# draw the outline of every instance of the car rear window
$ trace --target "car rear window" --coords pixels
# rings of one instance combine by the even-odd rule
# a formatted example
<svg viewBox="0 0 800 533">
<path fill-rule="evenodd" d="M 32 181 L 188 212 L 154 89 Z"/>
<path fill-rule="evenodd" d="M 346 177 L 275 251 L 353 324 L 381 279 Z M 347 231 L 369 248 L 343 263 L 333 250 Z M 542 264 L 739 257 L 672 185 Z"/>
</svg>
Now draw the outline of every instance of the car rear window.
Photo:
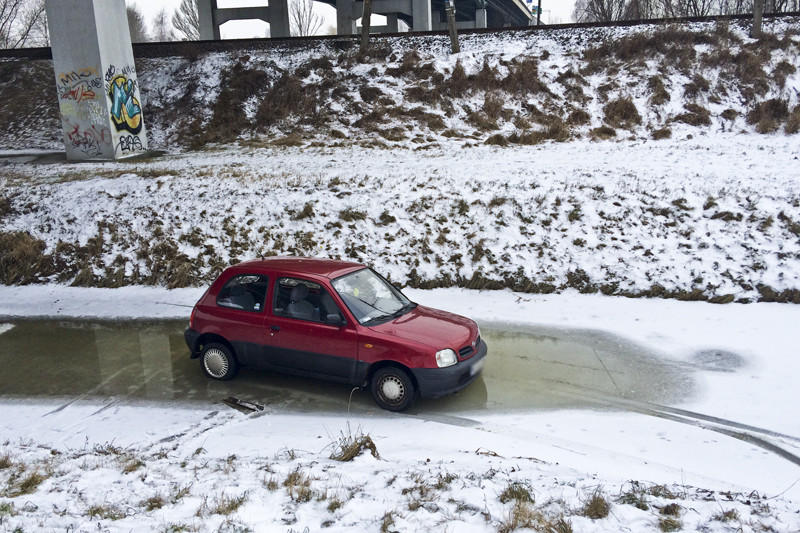
<svg viewBox="0 0 800 533">
<path fill-rule="evenodd" d="M 218 294 L 216 302 L 218 306 L 253 312 L 262 312 L 264 308 L 265 299 L 267 291 L 268 281 L 267 276 L 256 274 L 244 274 L 235 276 L 228 281 Z"/>
</svg>

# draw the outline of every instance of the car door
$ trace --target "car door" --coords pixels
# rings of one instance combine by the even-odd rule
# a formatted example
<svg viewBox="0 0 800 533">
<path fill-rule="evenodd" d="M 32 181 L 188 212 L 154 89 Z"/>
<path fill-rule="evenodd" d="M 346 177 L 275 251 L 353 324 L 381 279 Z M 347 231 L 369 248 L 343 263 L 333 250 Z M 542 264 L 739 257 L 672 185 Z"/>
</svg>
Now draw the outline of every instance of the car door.
<svg viewBox="0 0 800 533">
<path fill-rule="evenodd" d="M 265 308 L 267 307 L 266 298 L 269 279 L 265 274 L 239 273 L 230 277 L 219 290 L 214 300 L 214 305 L 207 306 L 204 310 L 208 316 L 208 321 L 215 323 L 213 332 L 221 335 L 230 342 L 240 362 L 247 365 L 259 354 L 264 342 L 264 322 L 267 315 Z"/>
<path fill-rule="evenodd" d="M 263 357 L 267 365 L 276 369 L 299 374 L 351 383 L 355 375 L 357 360 L 357 332 L 354 324 L 345 323 L 343 314 L 323 283 L 295 276 L 276 276 L 273 283 L 271 308 L 265 324 L 267 336 Z"/>
</svg>

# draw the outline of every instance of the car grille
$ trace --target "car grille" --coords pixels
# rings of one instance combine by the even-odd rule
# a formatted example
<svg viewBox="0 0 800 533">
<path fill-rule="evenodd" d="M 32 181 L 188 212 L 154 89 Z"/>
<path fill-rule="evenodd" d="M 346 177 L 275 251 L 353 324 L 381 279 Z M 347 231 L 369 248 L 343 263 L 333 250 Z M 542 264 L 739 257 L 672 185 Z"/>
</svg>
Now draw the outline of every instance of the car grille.
<svg viewBox="0 0 800 533">
<path fill-rule="evenodd" d="M 474 347 L 470 345 L 463 347 L 458 351 L 459 358 L 463 359 L 469 356 L 476 350 L 480 343 L 480 336 L 478 336 L 475 342 Z"/>
</svg>

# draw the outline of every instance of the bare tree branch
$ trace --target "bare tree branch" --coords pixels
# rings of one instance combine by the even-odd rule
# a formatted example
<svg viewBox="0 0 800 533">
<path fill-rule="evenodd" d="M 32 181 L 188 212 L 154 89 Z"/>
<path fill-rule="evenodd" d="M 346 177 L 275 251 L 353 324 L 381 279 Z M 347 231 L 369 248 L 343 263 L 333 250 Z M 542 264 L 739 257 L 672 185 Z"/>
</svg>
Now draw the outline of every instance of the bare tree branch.
<svg viewBox="0 0 800 533">
<path fill-rule="evenodd" d="M 47 37 L 45 18 L 44 0 L 27 1 L 23 0 L 0 0 L 0 48 L 18 48 L 26 46 L 41 46 L 46 45 Z"/>
<path fill-rule="evenodd" d="M 199 40 L 199 18 L 197 4 L 197 0 L 182 0 L 178 8 L 172 17 L 172 24 L 176 30 L 180 35 L 181 40 Z"/>
<path fill-rule="evenodd" d="M 139 8 L 134 5 L 128 5 L 126 9 L 131 39 L 132 43 L 146 42 L 148 39 L 148 34 L 145 23 L 144 17 Z"/>
<path fill-rule="evenodd" d="M 153 40 L 157 42 L 167 42 L 175 40 L 175 33 L 170 25 L 169 16 L 165 8 L 162 8 L 157 14 L 153 22 Z"/>
<path fill-rule="evenodd" d="M 292 0 L 289 5 L 289 10 L 291 35 L 296 36 L 306 36 L 316 34 L 321 28 L 324 22 L 324 18 L 313 10 L 313 0 Z"/>
</svg>

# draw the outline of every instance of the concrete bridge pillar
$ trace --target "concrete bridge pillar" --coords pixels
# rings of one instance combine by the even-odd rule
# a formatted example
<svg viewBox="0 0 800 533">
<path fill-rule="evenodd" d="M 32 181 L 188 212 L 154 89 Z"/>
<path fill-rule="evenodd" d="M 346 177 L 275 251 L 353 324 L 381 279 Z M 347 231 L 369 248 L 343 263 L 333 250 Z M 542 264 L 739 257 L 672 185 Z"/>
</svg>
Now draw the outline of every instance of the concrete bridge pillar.
<svg viewBox="0 0 800 533">
<path fill-rule="evenodd" d="M 46 0 L 46 8 L 61 119 L 67 158 L 71 160 L 119 159 L 147 152 L 147 143 L 140 92 L 135 67 L 124 0 Z"/>
<path fill-rule="evenodd" d="M 413 31 L 432 31 L 432 25 L 431 4 L 430 0 L 412 0 L 412 19 Z"/>
<path fill-rule="evenodd" d="M 352 35 L 356 33 L 356 21 L 358 17 L 355 16 L 355 0 L 337 0 L 336 3 L 337 25 L 337 35 Z"/>
<path fill-rule="evenodd" d="M 398 33 L 399 30 L 398 15 L 397 13 L 391 13 L 386 15 L 387 21 L 387 32 L 392 33 Z"/>
<path fill-rule="evenodd" d="M 214 23 L 214 14 L 217 8 L 217 4 L 216 0 L 198 0 L 197 4 L 199 25 L 199 36 L 200 40 L 220 40 L 219 26 Z"/>
<path fill-rule="evenodd" d="M 476 9 L 475 16 L 475 28 L 487 28 L 487 12 L 485 8 L 481 9 Z"/>
</svg>

